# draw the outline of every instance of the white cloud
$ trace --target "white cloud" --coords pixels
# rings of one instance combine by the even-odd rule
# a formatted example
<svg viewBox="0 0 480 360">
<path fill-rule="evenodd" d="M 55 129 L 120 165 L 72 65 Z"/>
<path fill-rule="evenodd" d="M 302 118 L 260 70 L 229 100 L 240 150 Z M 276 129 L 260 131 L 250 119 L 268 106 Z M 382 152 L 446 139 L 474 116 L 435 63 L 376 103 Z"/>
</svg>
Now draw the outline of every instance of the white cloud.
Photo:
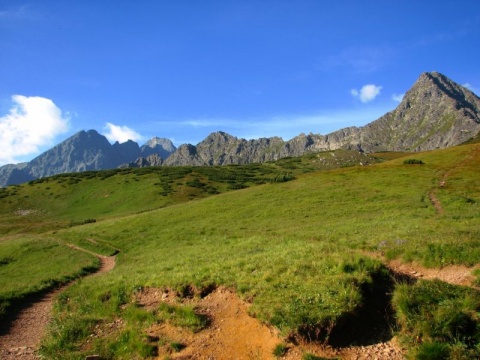
<svg viewBox="0 0 480 360">
<path fill-rule="evenodd" d="M 13 106 L 8 114 L 0 117 L 0 165 L 8 163 L 17 163 L 24 160 L 26 156 L 38 153 L 42 147 L 52 145 L 57 135 L 67 132 L 69 127 L 69 121 L 68 116 L 62 115 L 62 111 L 49 99 L 41 97 L 28 97 L 20 95 L 12 95 Z"/>
<path fill-rule="evenodd" d="M 119 143 L 123 143 L 129 140 L 136 141 L 144 140 L 142 136 L 138 133 L 132 129 L 126 126 L 121 126 L 115 125 L 109 122 L 107 122 L 105 126 L 105 130 L 104 134 L 110 142 L 118 141 Z"/>
<path fill-rule="evenodd" d="M 395 94 L 395 92 L 392 96 L 392 100 L 393 100 L 397 102 L 401 102 L 405 94 L 406 93 L 399 94 Z"/>
<path fill-rule="evenodd" d="M 373 84 L 368 84 L 363 86 L 360 90 L 354 89 L 351 90 L 351 92 L 352 96 L 357 97 L 359 98 L 361 102 L 365 103 L 369 102 L 373 100 L 379 95 L 382 88 L 382 86 L 378 86 Z"/>
</svg>

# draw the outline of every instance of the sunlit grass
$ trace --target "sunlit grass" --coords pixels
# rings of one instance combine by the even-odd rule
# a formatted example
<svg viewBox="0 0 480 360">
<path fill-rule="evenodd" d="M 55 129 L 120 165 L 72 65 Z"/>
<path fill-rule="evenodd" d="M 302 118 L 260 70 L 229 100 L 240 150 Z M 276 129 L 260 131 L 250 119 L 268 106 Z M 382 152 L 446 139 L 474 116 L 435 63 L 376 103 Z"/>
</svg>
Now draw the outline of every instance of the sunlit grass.
<svg viewBox="0 0 480 360">
<path fill-rule="evenodd" d="M 259 165 L 251 170 L 257 175 L 245 176 L 253 187 L 227 192 L 230 183 L 210 182 L 206 179 L 221 176 L 238 184 L 247 184 L 230 170 L 224 173 L 221 168 L 192 172 L 166 185 L 157 179 L 157 185 L 147 172 L 134 180 L 139 175 L 129 174 L 127 179 L 143 186 L 116 184 L 128 176 L 116 174 L 94 182 L 84 188 L 76 187 L 77 194 L 69 200 L 73 208 L 65 211 L 64 220 L 98 218 L 97 222 L 58 230 L 48 235 L 61 244 L 69 243 L 108 255 L 118 249 L 117 266 L 113 271 L 95 279 L 85 279 L 66 291 L 59 303 L 57 317 L 45 350 L 51 356 L 62 358 L 68 352 L 80 358 L 84 355 L 85 338 L 100 324 L 108 324 L 118 318 L 124 319 L 119 344 L 100 348 L 106 355 L 121 358 L 146 356 L 151 349 L 140 334 L 152 322 L 167 320 L 171 313 L 159 312 L 154 316 L 135 306 L 134 295 L 139 288 L 148 286 L 181 290 L 189 286 L 200 288 L 223 286 L 233 289 L 246 300 L 252 302 L 249 312 L 259 319 L 278 328 L 286 335 L 300 332 L 313 334 L 324 341 L 338 321 L 355 313 L 364 305 L 366 292 L 376 279 L 388 277 L 387 268 L 378 260 L 373 260 L 368 254 L 375 253 L 436 268 L 450 264 L 475 265 L 480 257 L 480 214 L 478 207 L 480 196 L 476 172 L 479 164 L 478 147 L 473 145 L 414 155 L 424 164 L 405 164 L 402 157 L 379 165 L 347 168 L 303 174 L 302 167 L 320 159 L 315 154 L 302 160 L 286 159 L 281 171 L 296 169 L 295 180 L 286 182 L 266 181 L 263 185 L 253 186 L 255 182 L 270 173 Z M 155 185 L 172 192 L 167 198 L 150 192 Z M 429 199 L 433 191 L 441 203 L 444 212 L 439 212 Z M 90 198 L 101 191 L 109 193 L 108 197 Z M 54 339 L 67 339 L 63 344 Z M 213 196 L 213 186 L 219 191 Z M 125 203 L 115 207 L 123 198 Z M 119 347 L 131 349 L 122 352 Z M 270 167 L 281 165 L 265 164 Z"/>
<path fill-rule="evenodd" d="M 97 269 L 100 265 L 98 259 L 88 254 L 78 252 L 53 239 L 35 236 L 18 236 L 0 240 L 0 318 L 2 318 L 10 308 L 28 295 L 49 289 Z"/>
</svg>

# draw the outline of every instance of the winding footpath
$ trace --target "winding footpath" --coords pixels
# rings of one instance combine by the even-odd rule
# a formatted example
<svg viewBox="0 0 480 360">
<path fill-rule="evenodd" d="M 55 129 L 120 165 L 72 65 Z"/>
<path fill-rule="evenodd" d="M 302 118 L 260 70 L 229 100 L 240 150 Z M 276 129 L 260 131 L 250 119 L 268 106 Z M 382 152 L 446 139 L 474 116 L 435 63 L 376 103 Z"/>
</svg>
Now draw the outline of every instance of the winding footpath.
<svg viewBox="0 0 480 360">
<path fill-rule="evenodd" d="M 71 283 L 49 292 L 39 299 L 35 300 L 20 312 L 14 321 L 11 323 L 7 333 L 0 335 L 0 359 L 5 360 L 36 360 L 41 358 L 37 354 L 42 339 L 46 334 L 47 328 L 52 316 L 53 305 L 57 295 L 64 291 Z M 115 256 L 108 257 L 90 252 L 101 260 L 101 266 L 98 271 L 87 276 L 96 276 L 112 270 L 115 266 Z M 81 251 L 89 251 L 73 246 L 69 246 Z"/>
</svg>

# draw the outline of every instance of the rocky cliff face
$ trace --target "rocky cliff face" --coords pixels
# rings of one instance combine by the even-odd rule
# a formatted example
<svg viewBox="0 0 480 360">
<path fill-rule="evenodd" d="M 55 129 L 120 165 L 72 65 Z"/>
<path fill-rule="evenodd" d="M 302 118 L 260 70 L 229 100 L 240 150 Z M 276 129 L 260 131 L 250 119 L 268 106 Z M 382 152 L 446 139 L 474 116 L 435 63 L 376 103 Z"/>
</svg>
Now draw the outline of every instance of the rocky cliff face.
<svg viewBox="0 0 480 360">
<path fill-rule="evenodd" d="M 453 82 L 443 75 L 436 72 L 422 74 L 414 85 L 405 95 L 402 101 L 396 109 L 361 129 L 358 140 L 366 151 L 422 151 L 443 148 L 460 144 L 467 141 L 478 134 L 480 130 L 480 98 L 467 89 Z"/>
<path fill-rule="evenodd" d="M 175 152 L 176 148 L 171 140 L 163 138 L 155 137 L 145 143 L 140 149 L 142 157 L 147 157 L 153 154 L 157 154 L 160 158 L 165 159 L 173 153 Z"/>
<path fill-rule="evenodd" d="M 30 174 L 36 178 L 48 176 L 59 173 L 72 172 L 113 168 L 119 165 L 129 159 L 140 156 L 139 145 L 131 141 L 122 144 L 116 143 L 111 145 L 105 137 L 94 130 L 88 131 L 81 131 L 63 142 L 32 160 L 28 165 L 26 169 Z"/>
<path fill-rule="evenodd" d="M 250 140 L 240 139 L 223 132 L 214 132 L 197 145 L 185 144 L 176 149 L 169 139 L 153 138 L 141 147 L 132 141 L 121 144 L 110 145 L 107 139 L 93 130 L 80 132 L 26 164 L 8 165 L 0 168 L 0 186 L 19 183 L 42 177 L 65 172 L 73 172 L 114 168 L 119 166 L 126 167 L 189 165 L 199 166 L 208 165 L 241 164 L 270 161 L 289 156 L 300 156 L 306 153 L 340 149 L 356 150 L 366 152 L 389 151 L 420 151 L 437 149 L 460 144 L 480 134 L 480 98 L 467 89 L 455 83 L 443 75 L 435 72 L 421 74 L 396 109 L 363 127 L 348 127 L 326 135 L 312 134 L 302 134 L 286 142 L 278 137 Z"/>
<path fill-rule="evenodd" d="M 111 145 L 106 137 L 93 130 L 81 131 L 27 163 L 12 165 L 7 165 L 0 168 L 0 187 L 24 182 L 39 178 L 61 173 L 108 169 L 116 168 L 122 164 L 130 162 L 149 152 L 148 156 L 154 155 L 154 151 L 163 151 L 165 158 L 172 153 L 165 149 L 172 149 L 173 144 L 169 140 L 156 138 L 141 147 L 136 143 L 130 140 L 121 144 L 117 142 Z M 159 160 L 152 157 L 149 162 L 157 164 Z"/>
<path fill-rule="evenodd" d="M 397 108 L 363 127 L 351 127 L 339 130 L 327 135 L 301 135 L 287 142 L 281 152 L 280 156 L 295 156 L 302 152 L 302 148 L 309 151 L 335 150 L 341 148 L 368 152 L 389 151 L 422 151 L 438 149 L 461 144 L 476 136 L 480 131 L 480 98 L 467 89 L 455 83 L 440 73 L 433 72 L 422 74 L 405 96 Z"/>
</svg>

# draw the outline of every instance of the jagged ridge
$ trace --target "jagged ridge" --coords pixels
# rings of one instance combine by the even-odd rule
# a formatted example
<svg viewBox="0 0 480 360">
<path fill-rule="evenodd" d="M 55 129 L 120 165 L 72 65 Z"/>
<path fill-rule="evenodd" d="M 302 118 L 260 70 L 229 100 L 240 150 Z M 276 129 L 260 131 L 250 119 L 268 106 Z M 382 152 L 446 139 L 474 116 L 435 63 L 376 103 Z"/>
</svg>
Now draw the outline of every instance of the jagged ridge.
<svg viewBox="0 0 480 360">
<path fill-rule="evenodd" d="M 39 156 L 28 163 L 0 167 L 0 187 L 60 173 L 107 169 L 119 167 L 167 166 L 182 165 L 204 166 L 272 161 L 289 156 L 300 156 L 306 153 L 341 149 L 356 150 L 364 152 L 395 151 L 422 151 L 443 148 L 460 144 L 480 134 L 480 98 L 467 89 L 457 84 L 438 72 L 427 72 L 422 74 L 405 96 L 397 108 L 363 127 L 348 127 L 326 135 L 314 134 L 302 134 L 288 141 L 275 137 L 250 140 L 240 139 L 221 131 L 213 133 L 197 145 L 184 144 L 177 149 L 170 140 L 155 137 L 141 147 L 131 140 L 125 143 L 111 145 L 105 137 L 92 130 L 80 132 Z"/>
</svg>

